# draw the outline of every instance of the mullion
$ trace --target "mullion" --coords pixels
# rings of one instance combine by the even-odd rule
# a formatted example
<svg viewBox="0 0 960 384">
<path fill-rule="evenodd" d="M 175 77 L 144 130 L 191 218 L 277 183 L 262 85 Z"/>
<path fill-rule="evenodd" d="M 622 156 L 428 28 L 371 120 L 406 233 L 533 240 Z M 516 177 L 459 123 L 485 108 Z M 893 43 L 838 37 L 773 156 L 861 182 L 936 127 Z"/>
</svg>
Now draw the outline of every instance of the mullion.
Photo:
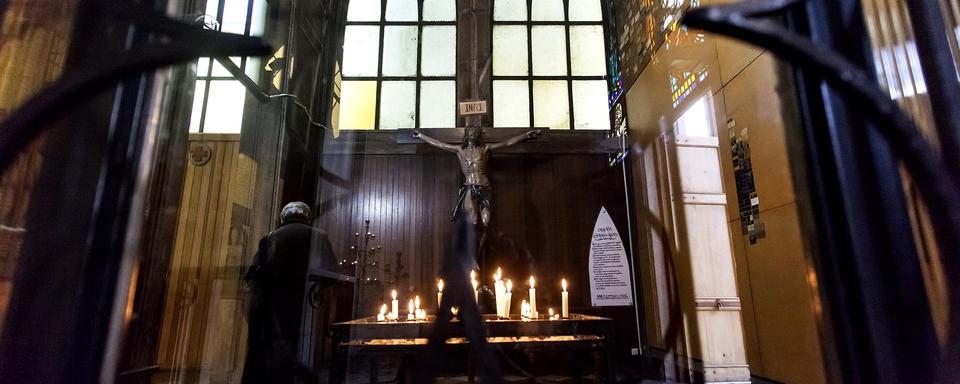
<svg viewBox="0 0 960 384">
<path fill-rule="evenodd" d="M 246 13 L 246 17 L 244 31 L 244 36 L 249 36 L 252 25 L 252 21 L 253 7 L 254 0 L 248 0 L 247 4 Z M 244 56 L 240 58 L 241 60 L 240 67 L 242 72 L 246 73 L 246 65 L 248 60 L 248 56 Z"/>
<path fill-rule="evenodd" d="M 378 68 L 377 72 L 378 78 L 376 82 L 376 94 L 375 98 L 374 125 L 373 130 L 380 130 L 380 116 L 381 100 L 383 80 L 383 65 L 384 59 L 383 55 L 384 51 L 384 34 L 386 25 L 385 14 L 388 0 L 381 0 L 381 16 L 379 29 L 378 54 Z"/>
<path fill-rule="evenodd" d="M 533 76 L 534 75 L 533 68 L 532 32 L 532 26 L 531 22 L 532 18 L 532 0 L 527 0 L 527 9 L 526 22 L 525 24 L 527 32 L 528 68 L 527 80 L 528 86 L 528 97 L 529 119 L 529 127 L 535 127 L 535 118 Z"/>
<path fill-rule="evenodd" d="M 570 130 L 575 130 L 575 118 L 573 96 L 572 64 L 571 41 L 571 27 L 569 23 L 569 0 L 563 0 L 564 12 L 564 18 L 567 22 L 565 26 L 566 50 L 566 55 L 567 73 L 568 79 L 566 80 L 568 91 L 568 125 Z"/>
<path fill-rule="evenodd" d="M 415 128 L 420 128 L 421 113 L 420 109 L 421 99 L 422 69 L 422 38 L 424 26 L 421 22 L 417 27 L 417 45 L 416 52 L 417 56 L 415 88 L 414 125 Z M 423 22 L 423 0 L 418 0 L 418 21 Z"/>
<path fill-rule="evenodd" d="M 206 116 L 207 108 L 209 100 L 209 91 L 211 83 L 211 80 L 204 80 L 204 90 L 202 106 L 200 114 L 200 121 L 198 127 L 198 132 L 203 133 L 205 128 Z"/>
</svg>

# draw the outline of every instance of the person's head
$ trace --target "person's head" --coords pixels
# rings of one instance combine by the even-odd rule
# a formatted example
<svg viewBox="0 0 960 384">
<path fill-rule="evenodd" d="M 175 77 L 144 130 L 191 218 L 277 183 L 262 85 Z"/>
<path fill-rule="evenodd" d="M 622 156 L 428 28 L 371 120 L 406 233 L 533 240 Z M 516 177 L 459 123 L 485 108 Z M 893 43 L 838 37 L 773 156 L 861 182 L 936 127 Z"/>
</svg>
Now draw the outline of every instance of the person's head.
<svg viewBox="0 0 960 384">
<path fill-rule="evenodd" d="M 483 143 L 483 132 L 481 128 L 473 127 L 467 127 L 464 132 L 463 145 L 464 148 L 479 146 Z"/>
<path fill-rule="evenodd" d="M 308 205 L 302 202 L 296 201 L 287 204 L 281 211 L 280 216 L 281 225 L 294 222 L 306 224 L 310 224 L 312 217 L 311 210 Z"/>
</svg>

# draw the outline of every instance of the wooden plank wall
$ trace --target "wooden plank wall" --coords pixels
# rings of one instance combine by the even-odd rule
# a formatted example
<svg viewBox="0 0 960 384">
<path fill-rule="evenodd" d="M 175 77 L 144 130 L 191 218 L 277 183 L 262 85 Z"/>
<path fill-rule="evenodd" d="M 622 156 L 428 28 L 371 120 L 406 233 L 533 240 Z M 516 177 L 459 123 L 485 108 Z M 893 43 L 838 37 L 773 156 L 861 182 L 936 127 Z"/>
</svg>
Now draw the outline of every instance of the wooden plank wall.
<svg viewBox="0 0 960 384">
<path fill-rule="evenodd" d="M 489 238 L 489 263 L 492 267 L 501 266 L 519 290 L 525 286 L 520 282 L 534 272 L 539 279 L 538 303 L 559 307 L 559 279 L 564 275 L 571 283 L 571 305 L 574 310 L 589 310 L 589 292 L 587 268 L 590 236 L 601 206 L 606 206 L 627 243 L 626 213 L 622 175 L 619 167 L 610 168 L 604 155 L 530 155 L 497 155 L 491 160 L 490 173 L 494 188 L 493 231 Z M 354 258 L 349 248 L 355 242 L 354 233 L 362 230 L 363 220 L 371 219 L 371 231 L 379 237 L 370 245 L 383 247 L 379 254 L 381 265 L 377 276 L 383 283 L 392 280 L 384 271 L 387 263 L 394 269 L 398 254 L 410 277 L 396 284 L 400 293 L 416 293 L 432 298 L 450 223 L 448 219 L 456 200 L 460 172 L 453 154 L 424 154 L 419 155 L 329 155 L 324 157 L 323 167 L 328 174 L 322 186 L 319 226 L 328 232 L 338 258 Z M 380 304 L 379 287 L 363 306 L 369 314 Z"/>
<path fill-rule="evenodd" d="M 209 162 L 200 166 L 187 164 L 175 242 L 164 309 L 162 331 L 157 363 L 162 368 L 176 367 L 187 371 L 174 372 L 171 380 L 176 381 L 178 375 L 193 375 L 192 369 L 204 364 L 204 375 L 221 373 L 222 364 L 211 366 L 211 359 L 223 360 L 238 349 L 240 336 L 234 329 L 240 329 L 238 322 L 223 324 L 223 318 L 243 319 L 236 284 L 240 277 L 240 268 L 228 268 L 227 263 L 231 248 L 229 240 L 234 183 L 236 179 L 239 143 L 239 135 L 191 134 L 190 148 L 206 143 L 213 151 Z M 215 356 L 221 353 L 228 356 Z"/>
</svg>

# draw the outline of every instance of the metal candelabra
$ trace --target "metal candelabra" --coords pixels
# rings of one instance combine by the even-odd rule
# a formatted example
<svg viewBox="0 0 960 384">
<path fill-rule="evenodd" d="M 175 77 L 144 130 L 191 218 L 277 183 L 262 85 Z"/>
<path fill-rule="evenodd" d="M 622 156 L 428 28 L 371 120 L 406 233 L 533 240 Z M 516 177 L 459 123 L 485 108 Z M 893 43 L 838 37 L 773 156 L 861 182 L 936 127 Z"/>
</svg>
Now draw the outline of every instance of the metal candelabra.
<svg viewBox="0 0 960 384">
<path fill-rule="evenodd" d="M 370 230 L 370 219 L 365 220 L 363 235 L 359 232 L 355 233 L 355 238 L 356 244 L 349 248 L 356 254 L 354 258 L 350 263 L 354 268 L 354 275 L 356 278 L 352 308 L 352 314 L 354 319 L 359 318 L 360 306 L 360 301 L 363 296 L 363 287 L 369 283 L 376 281 L 376 277 L 371 280 L 368 276 L 368 268 L 377 268 L 378 264 L 373 258 L 375 253 L 381 249 L 381 246 L 371 247 L 369 242 L 377 237 Z M 347 262 L 343 261 L 340 266 Z"/>
</svg>

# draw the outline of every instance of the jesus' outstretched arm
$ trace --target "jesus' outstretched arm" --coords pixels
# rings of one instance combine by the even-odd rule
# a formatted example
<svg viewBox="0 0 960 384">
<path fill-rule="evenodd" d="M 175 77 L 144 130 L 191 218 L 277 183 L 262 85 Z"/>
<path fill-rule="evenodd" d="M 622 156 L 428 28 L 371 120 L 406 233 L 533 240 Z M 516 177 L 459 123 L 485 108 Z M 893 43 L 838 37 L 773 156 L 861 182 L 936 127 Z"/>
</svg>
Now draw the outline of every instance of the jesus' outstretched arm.
<svg viewBox="0 0 960 384">
<path fill-rule="evenodd" d="M 496 149 L 503 148 L 515 145 L 521 142 L 535 138 L 539 136 L 542 132 L 539 130 L 532 130 L 534 131 L 529 131 L 511 138 L 505 141 L 497 143 L 489 144 L 489 149 Z"/>
<path fill-rule="evenodd" d="M 413 129 L 411 132 L 411 136 L 415 138 L 419 138 L 428 144 L 432 146 L 440 148 L 452 152 L 457 152 L 458 146 L 452 144 L 446 143 L 421 133 L 418 129 Z"/>
</svg>

